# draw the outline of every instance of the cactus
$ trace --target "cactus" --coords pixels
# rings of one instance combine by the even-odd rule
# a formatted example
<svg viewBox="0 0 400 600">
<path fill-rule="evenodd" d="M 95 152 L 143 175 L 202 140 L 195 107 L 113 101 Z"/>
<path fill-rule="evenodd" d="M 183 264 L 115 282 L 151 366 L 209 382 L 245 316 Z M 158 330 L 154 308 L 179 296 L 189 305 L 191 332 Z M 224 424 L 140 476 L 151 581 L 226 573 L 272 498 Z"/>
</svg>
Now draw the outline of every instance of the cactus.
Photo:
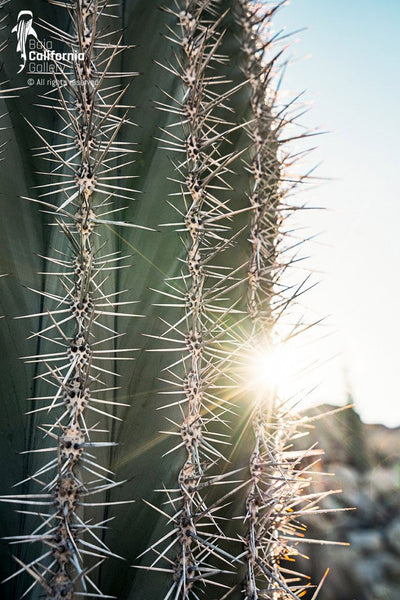
<svg viewBox="0 0 400 600">
<path fill-rule="evenodd" d="M 54 87 L 40 96 L 37 116 L 27 110 L 23 129 L 29 141 L 36 138 L 33 156 L 24 148 L 23 161 L 38 171 L 28 177 L 38 193 L 21 193 L 44 242 L 38 249 L 41 277 L 21 295 L 21 303 L 36 307 L 17 317 L 14 327 L 30 323 L 21 378 L 33 377 L 24 472 L 19 483 L 21 493 L 5 493 L 0 500 L 18 506 L 21 530 L 5 536 L 16 547 L 17 570 L 6 577 L 12 595 L 55 598 L 158 598 L 166 600 L 299 598 L 310 585 L 283 562 L 299 553 L 297 545 L 305 530 L 297 523 L 302 514 L 317 514 L 320 496 L 305 493 L 318 450 L 295 451 L 291 444 L 311 424 L 293 413 L 271 383 L 258 393 L 248 381 L 254 351 L 271 353 L 280 341 L 276 321 L 303 288 L 285 289 L 283 273 L 291 263 L 284 232 L 285 214 L 292 211 L 286 196 L 297 182 L 286 183 L 286 172 L 296 158 L 287 147 L 290 137 L 290 105 L 280 107 L 277 90 L 281 51 L 268 30 L 280 2 L 261 7 L 249 0 L 179 0 L 157 12 L 154 3 L 112 3 L 105 0 L 48 0 L 52 10 L 58 9 L 56 26 L 49 13 L 41 28 L 69 50 L 69 58 L 55 63 Z M 135 201 L 132 179 L 138 176 L 145 193 Z M 147 106 L 151 77 L 156 81 L 154 107 Z M 122 556 L 128 560 L 115 570 L 108 565 Z M 136 105 L 135 116 L 142 129 L 132 127 L 131 108 Z M 127 254 L 134 254 L 136 265 L 126 264 Z M 138 299 L 142 304 L 139 311 L 129 309 Z M 141 154 L 132 159 L 139 141 Z M 309 592 L 315 600 L 319 587 Z"/>
<path fill-rule="evenodd" d="M 149 569 L 158 570 L 159 561 L 166 560 L 174 581 L 164 597 L 198 598 L 196 589 L 225 571 L 227 558 L 235 563 L 235 557 L 221 548 L 222 529 L 218 522 L 218 512 L 221 501 L 207 505 L 211 486 L 229 483 L 230 473 L 218 474 L 218 463 L 225 460 L 222 450 L 228 436 L 215 430 L 215 424 L 223 423 L 229 410 L 220 394 L 221 378 L 227 359 L 222 348 L 222 338 L 226 336 L 223 326 L 227 314 L 237 313 L 235 302 L 227 303 L 234 274 L 218 262 L 220 254 L 235 242 L 228 222 L 239 213 L 220 200 L 215 191 L 230 191 L 225 176 L 242 151 L 224 152 L 223 144 L 232 132 L 242 128 L 243 124 L 233 125 L 223 116 L 225 105 L 240 86 L 233 86 L 217 73 L 216 65 L 227 60 L 221 52 L 222 33 L 218 30 L 225 15 L 216 3 L 188 0 L 169 12 L 177 19 L 177 27 L 168 34 L 179 49 L 174 65 L 164 65 L 182 84 L 182 91 L 169 110 L 178 117 L 175 129 L 164 130 L 166 148 L 177 152 L 175 164 L 177 182 L 181 190 L 181 204 L 173 203 L 183 222 L 170 224 L 185 233 L 186 263 L 181 275 L 166 283 L 168 287 L 160 293 L 173 300 L 170 305 L 184 310 L 158 339 L 174 343 L 169 349 L 178 353 L 178 357 L 165 369 L 171 389 L 177 388 L 178 400 L 171 404 L 179 407 L 182 414 L 180 423 L 173 423 L 177 429 L 170 434 L 179 434 L 179 441 L 170 451 L 184 447 L 185 453 L 176 488 L 168 490 L 168 502 L 173 510 L 172 521 L 174 526 L 169 535 L 149 548 L 158 554 Z M 170 564 L 169 549 L 177 545 L 175 560 Z M 217 84 L 218 94 L 213 93 Z"/>
<path fill-rule="evenodd" d="M 75 4 L 52 2 L 70 10 L 73 34 L 61 33 L 48 22 L 47 27 L 71 49 L 71 60 L 65 64 L 55 63 L 55 94 L 45 96 L 45 107 L 57 112 L 65 124 L 60 143 L 54 144 L 45 135 L 59 133 L 31 125 L 42 144 L 37 150 L 47 163 L 49 183 L 38 186 L 41 192 L 38 198 L 26 198 L 45 208 L 54 218 L 55 225 L 68 243 L 44 258 L 53 270 L 46 273 L 57 278 L 56 291 L 36 290 L 45 300 L 43 312 L 26 316 L 43 318 L 41 329 L 32 336 L 51 345 L 23 359 L 40 365 L 36 378 L 52 390 L 50 394 L 33 398 L 42 405 L 29 413 L 57 413 L 53 423 L 39 426 L 52 445 L 26 452 L 51 454 L 51 458 L 18 485 L 32 481 L 42 488 L 35 493 L 9 495 L 6 499 L 31 511 L 42 521 L 31 534 L 11 537 L 13 542 L 44 544 L 46 550 L 27 564 L 16 558 L 20 568 L 12 577 L 25 570 L 35 579 L 25 594 L 39 584 L 48 598 L 74 598 L 76 593 L 88 597 L 104 597 L 89 574 L 108 556 L 114 556 L 99 536 L 106 523 L 85 517 L 86 507 L 109 505 L 103 494 L 117 485 L 110 470 L 100 464 L 92 452 L 115 445 L 93 421 L 91 414 L 117 418 L 110 410 L 117 404 L 110 395 L 114 389 L 106 384 L 105 377 L 118 375 L 108 366 L 120 360 L 131 360 L 125 353 L 130 350 L 116 348 L 114 342 L 120 335 L 105 319 L 136 315 L 117 311 L 117 307 L 134 304 L 132 300 L 120 300 L 121 291 L 108 292 L 106 272 L 111 265 L 114 271 L 122 268 L 124 257 L 118 252 L 105 252 L 95 238 L 99 225 L 125 225 L 109 218 L 109 204 L 132 190 L 118 185 L 125 177 L 120 175 L 121 165 L 129 158 L 130 148 L 117 139 L 127 119 L 127 109 L 120 104 L 126 88 L 115 91 L 112 81 L 117 74 L 111 70 L 112 61 L 124 48 L 119 40 L 110 45 L 110 33 L 101 32 L 97 21 L 108 9 L 106 2 L 79 0 Z M 82 562 L 85 555 L 97 559 L 88 569 Z M 128 72 L 123 75 L 130 79 L 135 74 Z"/>
<path fill-rule="evenodd" d="M 274 351 L 276 289 L 284 263 L 281 259 L 279 245 L 282 239 L 283 207 L 284 192 L 282 182 L 284 166 L 279 159 L 280 130 L 285 122 L 285 110 L 280 118 L 275 116 L 278 111 L 275 106 L 276 96 L 273 92 L 273 83 L 276 55 L 268 60 L 270 39 L 268 28 L 272 16 L 277 7 L 263 14 L 249 2 L 243 0 L 240 4 L 239 20 L 243 31 L 243 46 L 245 57 L 244 72 L 251 88 L 251 108 L 254 119 L 250 127 L 252 148 L 249 202 L 252 208 L 249 227 L 250 257 L 248 269 L 248 313 L 252 323 L 251 343 L 267 354 Z M 291 526 L 293 518 L 290 512 L 307 483 L 302 473 L 298 471 L 298 455 L 286 450 L 297 427 L 296 421 L 287 412 L 285 405 L 280 402 L 272 384 L 263 391 L 256 391 L 252 417 L 254 441 L 254 448 L 249 460 L 250 487 L 246 499 L 246 574 L 243 593 L 245 600 L 262 598 L 262 585 L 267 585 L 267 589 L 276 589 L 276 597 L 293 597 L 303 588 L 291 587 L 280 562 L 297 553 L 286 540 L 285 534 L 297 535 L 296 527 Z"/>
</svg>

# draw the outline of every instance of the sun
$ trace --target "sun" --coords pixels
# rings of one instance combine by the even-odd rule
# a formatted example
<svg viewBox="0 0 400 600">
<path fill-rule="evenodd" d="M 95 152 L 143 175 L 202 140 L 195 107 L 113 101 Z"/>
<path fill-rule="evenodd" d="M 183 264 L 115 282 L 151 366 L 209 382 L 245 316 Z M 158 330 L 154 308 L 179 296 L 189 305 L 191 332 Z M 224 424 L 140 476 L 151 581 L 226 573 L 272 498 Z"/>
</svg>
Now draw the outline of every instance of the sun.
<svg viewBox="0 0 400 600">
<path fill-rule="evenodd" d="M 297 396 L 299 392 L 303 358 L 299 353 L 299 349 L 290 343 L 280 343 L 273 345 L 260 343 L 249 352 L 246 353 L 245 362 L 246 363 L 244 376 L 246 387 L 257 391 L 257 395 L 275 395 L 288 400 Z"/>
</svg>

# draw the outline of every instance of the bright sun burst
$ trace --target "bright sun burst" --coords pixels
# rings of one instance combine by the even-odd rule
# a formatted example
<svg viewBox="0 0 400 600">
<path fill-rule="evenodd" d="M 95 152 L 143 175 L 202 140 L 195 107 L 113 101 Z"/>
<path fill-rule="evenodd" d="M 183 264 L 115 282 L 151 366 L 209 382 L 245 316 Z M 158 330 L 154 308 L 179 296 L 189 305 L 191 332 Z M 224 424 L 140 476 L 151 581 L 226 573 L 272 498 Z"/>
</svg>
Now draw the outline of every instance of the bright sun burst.
<svg viewBox="0 0 400 600">
<path fill-rule="evenodd" d="M 303 361 L 304 357 L 299 353 L 299 349 L 292 344 L 288 343 L 284 344 L 283 343 L 272 347 L 259 345 L 250 352 L 246 357 L 246 376 L 250 379 L 246 383 L 249 387 L 254 388 L 261 393 L 276 393 L 283 399 L 288 400 L 295 397 L 299 394 L 301 385 L 301 373 L 304 366 Z"/>
</svg>

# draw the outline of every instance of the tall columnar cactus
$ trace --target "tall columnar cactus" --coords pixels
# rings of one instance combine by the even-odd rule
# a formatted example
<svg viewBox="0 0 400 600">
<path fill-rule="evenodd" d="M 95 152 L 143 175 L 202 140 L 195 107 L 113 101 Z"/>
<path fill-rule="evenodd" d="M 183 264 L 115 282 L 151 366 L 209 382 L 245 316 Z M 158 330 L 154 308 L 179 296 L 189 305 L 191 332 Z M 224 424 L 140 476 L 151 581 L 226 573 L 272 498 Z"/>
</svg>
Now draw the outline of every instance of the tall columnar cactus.
<svg viewBox="0 0 400 600">
<path fill-rule="evenodd" d="M 24 505 L 40 519 L 34 533 L 15 537 L 14 541 L 28 543 L 39 542 L 47 549 L 27 565 L 18 560 L 22 569 L 35 579 L 28 591 L 37 583 L 43 588 L 47 598 L 104 597 L 89 573 L 112 554 L 101 538 L 105 523 L 86 516 L 86 507 L 105 505 L 104 493 L 116 485 L 109 469 L 101 465 L 92 452 L 115 445 L 98 425 L 98 415 L 116 417 L 106 410 L 115 406 L 112 394 L 113 387 L 105 383 L 107 376 L 118 376 L 113 371 L 113 362 L 124 359 L 114 344 L 119 335 L 106 319 L 133 315 L 119 312 L 119 306 L 133 304 L 119 300 L 120 291 L 107 291 L 108 269 L 120 269 L 121 253 L 106 251 L 96 238 L 100 224 L 124 224 L 108 220 L 109 204 L 132 190 L 116 184 L 121 180 L 120 170 L 130 150 L 118 139 L 127 116 L 127 107 L 121 108 L 121 99 L 125 90 L 114 87 L 113 80 L 121 75 L 110 70 L 113 59 L 123 50 L 120 34 L 99 27 L 108 12 L 107 1 L 79 0 L 72 2 L 51 2 L 68 10 L 72 21 L 71 34 L 63 33 L 47 24 L 52 34 L 70 47 L 71 60 L 55 64 L 55 93 L 45 96 L 46 106 L 58 114 L 62 123 L 62 132 L 49 132 L 62 137 L 55 145 L 46 130 L 32 126 L 43 145 L 38 150 L 49 166 L 47 173 L 49 183 L 43 185 L 39 199 L 31 199 L 53 215 L 55 225 L 69 245 L 63 243 L 46 259 L 58 283 L 51 291 L 37 290 L 47 302 L 40 316 L 47 320 L 34 336 L 48 345 L 43 351 L 25 360 L 42 365 L 37 376 L 48 393 L 35 399 L 43 405 L 33 411 L 54 415 L 53 423 L 40 426 L 46 438 L 53 442 L 52 446 L 27 451 L 52 455 L 49 461 L 40 465 L 28 480 L 40 485 L 41 491 L 5 498 L 10 502 Z M 86 556 L 95 558 L 88 566 L 84 560 Z M 130 79 L 134 73 L 123 73 Z"/>
<path fill-rule="evenodd" d="M 43 23 L 44 30 L 71 50 L 73 59 L 55 63 L 54 89 L 41 97 L 41 111 L 47 107 L 55 119 L 50 127 L 27 121 L 41 143 L 36 153 L 49 167 L 41 175 L 38 197 L 28 198 L 50 221 L 53 232 L 38 293 L 43 306 L 31 316 L 41 322 L 32 337 L 38 349 L 24 360 L 36 367 L 31 419 L 47 416 L 38 426 L 46 442 L 27 451 L 32 468 L 21 493 L 1 498 L 20 507 L 22 516 L 39 520 L 34 531 L 11 537 L 12 544 L 43 545 L 36 555 L 19 553 L 17 574 L 27 572 L 34 578 L 26 593 L 36 600 L 43 592 L 48 600 L 115 597 L 115 588 L 123 599 L 196 600 L 203 598 L 226 600 L 299 599 L 308 585 L 290 561 L 300 552 L 298 542 L 307 536 L 299 520 L 304 515 L 318 514 L 321 494 L 305 493 L 319 449 L 294 450 L 294 440 L 308 431 L 309 420 L 294 415 L 272 382 L 258 377 L 251 363 L 267 361 L 280 343 L 277 321 L 302 288 L 286 284 L 283 275 L 291 260 L 285 235 L 285 216 L 292 211 L 287 195 L 296 179 L 287 182 L 286 173 L 295 158 L 287 148 L 291 121 L 290 106 L 280 106 L 276 86 L 280 51 L 270 33 L 271 20 L 282 2 L 264 5 L 250 0 L 177 0 L 163 10 L 167 29 L 160 56 L 154 56 L 164 97 L 155 102 L 165 118 L 157 150 L 150 136 L 158 127 L 143 122 L 143 156 L 134 167 L 129 110 L 136 97 L 146 100 L 147 73 L 143 74 L 142 87 L 133 91 L 119 80 L 135 75 L 121 56 L 125 31 L 113 31 L 109 0 L 50 0 L 51 6 L 65 9 L 70 21 L 64 32 L 50 22 Z M 139 501 L 136 456 L 150 455 L 150 470 L 139 475 L 153 484 L 161 458 L 157 451 L 161 443 L 148 408 L 158 377 L 170 399 L 162 408 L 173 430 L 162 433 L 170 443 L 162 461 L 171 461 L 172 485 L 158 478 L 159 504 L 144 498 L 163 533 L 149 542 L 134 535 L 144 503 L 135 502 L 121 528 L 131 564 L 161 574 L 144 580 L 137 569 L 104 578 L 109 588 L 100 587 L 100 576 L 110 572 L 102 561 L 119 553 L 104 536 L 107 524 L 116 514 L 111 504 L 122 504 L 112 470 L 122 470 L 127 481 L 125 497 Z M 134 323 L 119 331 L 117 319 L 134 314 L 122 312 L 135 301 L 136 287 L 143 291 L 139 299 L 148 302 L 147 285 L 156 299 L 150 313 L 161 318 L 162 334 L 147 321 L 140 331 L 151 338 L 151 352 L 141 353 L 131 381 L 133 393 L 117 392 L 118 361 L 131 360 L 133 348 L 143 344 Z M 148 181 L 158 177 L 160 156 L 172 155 L 173 173 L 155 187 L 127 212 L 135 223 L 143 216 L 160 226 L 157 234 L 146 230 L 151 224 L 142 221 L 135 241 L 119 229 L 128 223 L 109 216 L 123 210 L 120 200 L 132 198 L 131 177 L 150 173 Z M 151 2 L 116 3 L 121 21 L 148 36 L 157 7 Z M 124 243 L 157 274 L 157 284 L 139 281 L 140 267 L 128 271 L 130 297 L 119 298 L 124 291 L 112 285 L 120 283 Z M 146 422 L 131 429 L 132 415 L 145 415 Z M 117 347 L 123 332 L 129 340 L 128 348 Z M 124 406 L 126 421 L 119 424 L 118 406 Z M 156 220 L 167 204 L 171 218 Z M 151 375 L 140 385 L 144 362 Z M 174 255 L 163 242 L 173 238 Z M 116 448 L 121 438 L 130 450 Z M 164 57 L 172 43 L 173 59 Z M 162 269 L 155 259 L 165 254 Z M 168 272 L 161 284 L 159 270 Z M 248 197 L 242 192 L 249 182 Z"/>
</svg>

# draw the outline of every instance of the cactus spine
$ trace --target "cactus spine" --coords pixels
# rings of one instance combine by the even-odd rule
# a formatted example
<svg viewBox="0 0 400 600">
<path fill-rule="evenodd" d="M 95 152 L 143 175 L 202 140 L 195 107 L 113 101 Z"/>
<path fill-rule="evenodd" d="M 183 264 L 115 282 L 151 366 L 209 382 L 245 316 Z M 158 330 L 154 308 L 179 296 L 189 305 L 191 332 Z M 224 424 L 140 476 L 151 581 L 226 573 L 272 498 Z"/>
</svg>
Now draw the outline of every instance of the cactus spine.
<svg viewBox="0 0 400 600">
<path fill-rule="evenodd" d="M 167 148 L 179 154 L 175 165 L 184 207 L 175 206 L 184 223 L 171 223 L 185 233 L 186 267 L 181 276 L 167 283 L 170 291 L 164 294 L 179 300 L 184 312 L 159 340 L 173 341 L 180 356 L 167 370 L 170 385 L 179 385 L 182 399 L 177 402 L 182 415 L 182 423 L 174 423 L 179 431 L 180 440 L 174 449 L 184 447 L 185 457 L 176 489 L 168 491 L 170 504 L 175 512 L 172 518 L 174 528 L 168 537 L 172 538 L 161 552 L 154 544 L 150 549 L 157 552 L 157 557 L 150 568 L 158 569 L 156 565 L 162 559 L 169 561 L 171 546 L 177 547 L 177 552 L 169 567 L 174 581 L 164 598 L 199 598 L 201 586 L 221 585 L 213 580 L 236 558 L 223 548 L 225 536 L 218 522 L 218 513 L 222 500 L 217 500 L 209 507 L 204 493 L 213 485 L 229 483 L 230 473 L 217 474 L 216 465 L 225 460 L 221 448 L 225 435 L 215 431 L 215 424 L 223 423 L 229 408 L 220 395 L 224 367 L 230 362 L 226 346 L 229 338 L 222 325 L 227 314 L 235 313 L 234 301 L 229 306 L 229 289 L 232 284 L 232 269 L 225 270 L 218 262 L 219 255 L 232 244 L 234 236 L 227 222 L 236 214 L 220 197 L 220 190 L 230 191 L 224 177 L 241 152 L 227 153 L 223 146 L 230 133 L 242 127 L 231 123 L 221 115 L 226 109 L 225 104 L 238 88 L 231 85 L 224 75 L 215 74 L 215 65 L 227 62 L 220 49 L 223 34 L 219 27 L 224 17 L 219 1 L 187 0 L 167 10 L 177 18 L 177 30 L 169 32 L 169 37 L 181 50 L 174 65 L 165 65 L 182 83 L 182 95 L 172 106 L 162 105 L 163 109 L 179 115 L 182 135 L 165 130 Z"/>
<path fill-rule="evenodd" d="M 107 386 L 105 378 L 117 376 L 106 364 L 132 359 L 113 346 L 120 334 L 106 322 L 119 316 L 135 316 L 119 312 L 119 306 L 133 303 L 119 301 L 120 291 L 108 293 L 106 283 L 109 277 L 107 271 L 119 270 L 122 258 L 118 252 L 104 253 L 96 238 L 101 224 L 125 225 L 108 219 L 109 205 L 132 190 L 116 185 L 122 178 L 119 171 L 131 149 L 118 139 L 127 117 L 127 107 L 122 111 L 120 100 L 126 90 L 112 84 L 122 74 L 111 71 L 111 63 L 123 49 L 121 34 L 100 29 L 99 22 L 108 17 L 108 2 L 104 0 L 74 0 L 70 2 L 50 0 L 53 5 L 67 9 L 72 21 L 71 33 L 64 33 L 48 22 L 46 26 L 53 36 L 71 48 L 71 62 L 55 63 L 54 92 L 43 95 L 44 106 L 56 112 L 63 132 L 44 130 L 31 124 L 43 145 L 37 150 L 50 166 L 46 174 L 49 182 L 41 186 L 42 192 L 38 199 L 31 199 L 53 215 L 57 229 L 63 234 L 68 248 L 56 250 L 56 255 L 45 257 L 57 281 L 56 291 L 39 291 L 47 304 L 43 313 L 35 315 L 48 320 L 34 336 L 51 347 L 25 360 L 40 364 L 38 379 L 47 389 L 47 394 L 36 398 L 43 406 L 30 412 L 55 413 L 54 423 L 40 426 L 45 438 L 53 442 L 53 446 L 27 451 L 31 453 L 51 452 L 54 456 L 27 479 L 41 486 L 39 493 L 10 496 L 2 499 L 29 507 L 39 505 L 35 513 L 41 522 L 32 534 L 13 538 L 12 542 L 43 543 L 47 549 L 38 558 L 26 564 L 16 558 L 21 568 L 14 575 L 26 570 L 34 579 L 26 594 L 39 583 L 48 600 L 105 597 L 89 574 L 109 556 L 114 556 L 100 537 L 107 522 L 97 522 L 85 514 L 93 507 L 105 505 L 104 494 L 116 485 L 111 471 L 100 464 L 91 452 L 115 445 L 98 425 L 99 418 L 118 418 L 107 410 L 116 406 L 112 396 L 113 386 Z M 60 140 L 53 145 L 51 134 Z M 134 73 L 124 73 L 124 77 L 132 77 Z M 93 414 L 97 422 L 90 423 Z"/>
<path fill-rule="evenodd" d="M 281 342 L 277 322 L 287 306 L 295 301 L 305 282 L 293 290 L 285 282 L 283 274 L 293 259 L 283 257 L 288 248 L 284 232 L 285 221 L 295 209 L 286 200 L 291 185 L 285 184 L 286 173 L 296 158 L 282 148 L 292 138 L 281 136 L 290 124 L 289 106 L 279 106 L 276 84 L 280 51 L 275 49 L 275 38 L 271 36 L 271 19 L 283 3 L 275 3 L 262 7 L 248 0 L 240 0 L 238 18 L 243 35 L 244 71 L 251 91 L 250 103 L 253 119 L 248 129 L 251 141 L 250 180 L 249 202 L 252 208 L 249 227 L 250 256 L 248 270 L 248 313 L 251 322 L 250 347 L 260 351 L 260 369 L 264 359 L 265 369 Z M 254 444 L 249 463 L 250 473 L 245 515 L 246 533 L 243 539 L 246 559 L 246 572 L 242 589 L 243 600 L 258 600 L 267 596 L 277 600 L 298 599 L 309 585 L 305 576 L 291 568 L 286 561 L 292 561 L 299 555 L 298 542 L 305 539 L 305 526 L 299 521 L 302 515 L 312 514 L 323 495 L 305 493 L 312 480 L 310 461 L 322 454 L 322 450 L 312 448 L 302 451 L 292 449 L 295 439 L 307 434 L 308 421 L 295 414 L 287 401 L 281 398 L 273 381 L 257 380 L 252 390 L 253 400 L 252 423 Z M 312 596 L 314 600 L 323 582 Z M 292 335 L 297 335 L 301 329 L 292 331 Z"/>
</svg>

